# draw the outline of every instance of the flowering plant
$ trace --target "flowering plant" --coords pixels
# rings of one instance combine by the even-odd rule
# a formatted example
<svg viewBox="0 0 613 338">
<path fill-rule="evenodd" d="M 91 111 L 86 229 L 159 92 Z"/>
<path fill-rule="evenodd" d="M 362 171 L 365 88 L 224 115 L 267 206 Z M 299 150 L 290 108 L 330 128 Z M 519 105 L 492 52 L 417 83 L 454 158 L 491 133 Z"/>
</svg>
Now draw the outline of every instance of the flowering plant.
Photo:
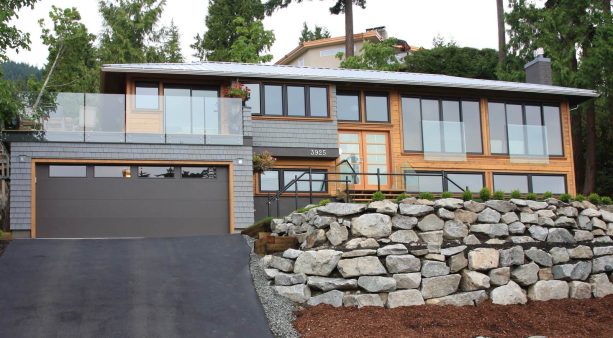
<svg viewBox="0 0 613 338">
<path fill-rule="evenodd" d="M 240 82 L 233 82 L 230 87 L 228 87 L 224 88 L 223 92 L 223 96 L 225 97 L 236 98 L 241 98 L 243 102 L 248 100 L 250 98 L 251 92 L 250 94 L 250 89 L 244 85 L 240 84 Z"/>
<path fill-rule="evenodd" d="M 253 172 L 260 173 L 266 171 L 273 167 L 276 160 L 269 151 L 264 151 L 261 153 L 253 153 Z"/>
</svg>

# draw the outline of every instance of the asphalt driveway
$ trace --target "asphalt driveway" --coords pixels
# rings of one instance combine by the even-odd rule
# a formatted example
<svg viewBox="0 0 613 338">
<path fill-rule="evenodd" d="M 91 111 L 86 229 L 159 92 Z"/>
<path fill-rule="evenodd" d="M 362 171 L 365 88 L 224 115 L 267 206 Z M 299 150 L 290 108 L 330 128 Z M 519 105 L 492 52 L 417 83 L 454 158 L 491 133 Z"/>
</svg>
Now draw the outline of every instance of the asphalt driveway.
<svg viewBox="0 0 613 338">
<path fill-rule="evenodd" d="M 272 337 L 264 312 L 254 289 L 249 269 L 249 250 L 243 238 L 237 235 L 155 239 L 29 240 L 14 240 L 0 258 L 0 336 L 7 337 Z"/>
</svg>

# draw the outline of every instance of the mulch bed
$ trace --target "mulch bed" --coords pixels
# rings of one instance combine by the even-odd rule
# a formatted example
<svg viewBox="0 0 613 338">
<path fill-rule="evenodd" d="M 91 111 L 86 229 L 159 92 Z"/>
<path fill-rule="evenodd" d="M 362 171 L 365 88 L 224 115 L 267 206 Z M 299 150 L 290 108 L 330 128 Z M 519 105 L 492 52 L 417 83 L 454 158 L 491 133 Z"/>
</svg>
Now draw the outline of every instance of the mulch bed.
<svg viewBox="0 0 613 338">
<path fill-rule="evenodd" d="M 4 240 L 0 240 L 0 256 L 2 255 L 5 249 L 9 242 Z"/>
<path fill-rule="evenodd" d="M 476 307 L 470 306 L 461 307 L 447 306 L 420 306 L 389 309 L 371 307 L 359 309 L 355 308 L 334 308 L 325 304 L 298 311 L 294 325 L 303 337 L 474 337 L 480 335 L 491 337 L 526 337 L 536 335 L 544 335 L 550 337 L 613 337 L 613 295 L 598 299 L 578 300 L 571 299 L 542 302 L 530 302 L 525 305 L 513 305 L 507 306 L 495 305 L 488 301 Z"/>
</svg>

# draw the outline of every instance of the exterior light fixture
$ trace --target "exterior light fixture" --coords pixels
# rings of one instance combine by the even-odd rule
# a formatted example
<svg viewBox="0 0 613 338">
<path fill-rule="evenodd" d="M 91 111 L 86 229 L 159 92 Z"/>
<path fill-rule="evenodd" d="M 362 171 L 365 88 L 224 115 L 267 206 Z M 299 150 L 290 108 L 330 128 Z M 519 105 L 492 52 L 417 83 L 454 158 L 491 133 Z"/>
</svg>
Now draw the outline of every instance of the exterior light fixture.
<svg viewBox="0 0 613 338">
<path fill-rule="evenodd" d="M 19 162 L 27 162 L 28 158 L 28 156 L 24 155 L 19 155 Z"/>
<path fill-rule="evenodd" d="M 237 160 L 237 164 L 240 165 L 244 164 L 243 163 L 243 158 L 238 158 Z"/>
</svg>

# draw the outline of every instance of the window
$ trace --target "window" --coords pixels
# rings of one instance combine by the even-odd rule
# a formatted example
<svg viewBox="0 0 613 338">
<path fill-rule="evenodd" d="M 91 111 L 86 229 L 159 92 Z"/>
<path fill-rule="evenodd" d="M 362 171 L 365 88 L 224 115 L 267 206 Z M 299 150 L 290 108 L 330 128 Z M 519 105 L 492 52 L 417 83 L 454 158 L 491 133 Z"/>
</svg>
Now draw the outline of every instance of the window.
<svg viewBox="0 0 613 338">
<path fill-rule="evenodd" d="M 181 178 L 196 178 L 213 179 L 217 179 L 216 172 L 216 167 L 181 167 Z"/>
<path fill-rule="evenodd" d="M 287 96 L 287 116 L 300 116 L 304 117 L 306 115 L 305 94 L 305 87 L 299 86 L 286 86 Z"/>
<path fill-rule="evenodd" d="M 146 166 L 138 167 L 138 178 L 174 178 L 174 167 L 168 167 Z"/>
<path fill-rule="evenodd" d="M 315 117 L 328 117 L 328 97 L 327 88 L 323 87 L 309 87 L 309 100 L 310 116 Z"/>
<path fill-rule="evenodd" d="M 494 174 L 494 190 L 498 191 L 499 190 L 508 193 L 516 189 L 523 193 L 533 192 L 541 194 L 545 192 L 549 191 L 555 194 L 561 194 L 566 192 L 566 177 L 562 175 L 526 174 Z"/>
<path fill-rule="evenodd" d="M 446 174 L 447 178 L 455 183 L 443 179 L 442 172 L 421 172 L 405 171 L 405 183 L 406 185 L 405 190 L 409 192 L 426 192 L 439 193 L 445 191 L 459 193 L 468 187 L 470 191 L 478 191 L 482 189 L 484 185 L 484 177 L 482 173 L 473 173 L 447 172 Z M 458 188 L 455 184 L 457 185 L 463 189 Z"/>
<path fill-rule="evenodd" d="M 252 109 L 252 115 L 261 114 L 267 116 L 311 117 L 328 117 L 328 91 L 327 87 L 319 86 L 291 85 L 279 85 L 265 84 L 263 87 L 263 105 L 257 109 Z M 260 87 L 255 87 L 255 84 L 251 84 L 258 92 Z M 258 104 L 259 102 L 253 102 L 252 106 Z M 255 97 L 253 89 L 251 97 Z M 250 98 L 249 102 L 253 99 Z"/>
<path fill-rule="evenodd" d="M 510 104 L 490 102 L 488 106 L 491 152 L 495 154 L 502 154 L 536 156 L 550 155 L 557 156 L 564 156 L 562 141 L 560 112 L 559 107 L 528 104 Z"/>
<path fill-rule="evenodd" d="M 405 151 L 420 151 L 435 153 L 482 153 L 482 140 L 479 102 L 475 101 L 447 100 L 412 98 L 402 97 L 403 146 Z"/>
<path fill-rule="evenodd" d="M 135 108 L 143 110 L 159 110 L 158 83 L 152 82 L 136 82 L 135 89 Z"/>
<path fill-rule="evenodd" d="M 388 98 L 387 94 L 365 94 L 365 100 L 366 122 L 389 122 Z"/>
<path fill-rule="evenodd" d="M 343 121 L 360 121 L 360 107 L 359 92 L 337 92 L 337 119 Z"/>
<path fill-rule="evenodd" d="M 128 166 L 94 166 L 94 177 L 105 178 L 131 178 L 131 168 Z"/>
<path fill-rule="evenodd" d="M 407 171 L 405 178 L 405 190 L 411 192 L 428 192 L 439 193 L 443 191 L 443 184 L 441 175 L 436 175 L 436 173 L 412 173 Z"/>
<path fill-rule="evenodd" d="M 297 192 L 309 192 L 309 179 L 308 170 L 302 169 L 274 169 L 260 173 L 260 192 L 276 192 L 283 188 L 290 183 L 297 177 L 300 177 L 303 173 L 307 173 L 299 179 L 297 186 Z M 323 170 L 311 170 L 311 184 L 313 192 L 327 192 L 327 184 L 325 180 L 327 176 L 327 171 Z M 296 187 L 295 184 L 291 184 L 286 191 L 288 193 L 292 193 L 296 191 Z"/>
<path fill-rule="evenodd" d="M 448 187 L 447 191 L 457 193 L 461 192 L 467 188 L 473 192 L 477 192 L 481 190 L 484 186 L 484 179 L 483 174 L 455 173 L 447 173 L 448 179 L 456 183 L 448 182 Z M 454 184 L 457 184 L 463 190 L 461 190 Z"/>
<path fill-rule="evenodd" d="M 260 84 L 256 83 L 245 83 L 247 84 L 243 84 L 250 90 L 250 98 L 246 101 L 246 105 L 250 107 L 251 109 L 251 113 L 254 115 L 258 115 L 261 113 L 260 108 L 260 104 L 261 100 L 260 95 Z"/>
<path fill-rule="evenodd" d="M 86 166 L 82 165 L 49 165 L 49 177 L 87 177 Z"/>
<path fill-rule="evenodd" d="M 283 105 L 282 90 L 282 86 L 278 85 L 264 85 L 264 111 L 266 115 L 278 116 L 283 115 Z"/>
</svg>

